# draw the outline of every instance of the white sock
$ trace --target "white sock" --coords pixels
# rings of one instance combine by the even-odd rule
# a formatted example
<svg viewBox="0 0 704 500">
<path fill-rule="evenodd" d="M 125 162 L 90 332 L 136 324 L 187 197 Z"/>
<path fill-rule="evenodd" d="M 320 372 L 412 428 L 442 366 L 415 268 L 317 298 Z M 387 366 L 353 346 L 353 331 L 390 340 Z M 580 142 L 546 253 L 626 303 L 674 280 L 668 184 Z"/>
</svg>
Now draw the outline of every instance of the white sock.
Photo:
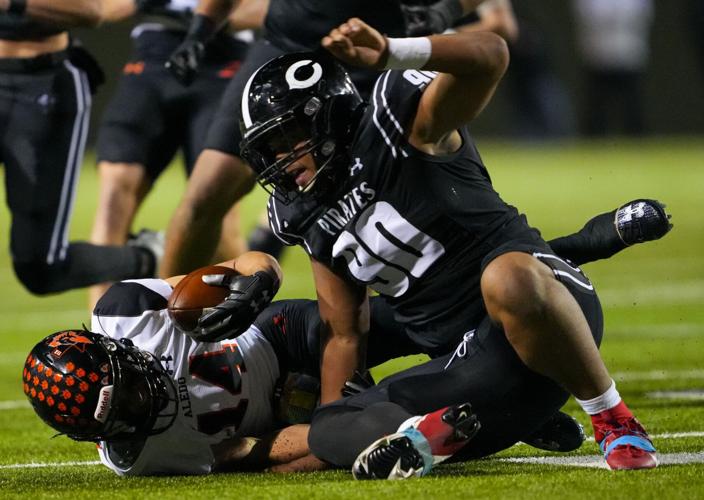
<svg viewBox="0 0 704 500">
<path fill-rule="evenodd" d="M 616 389 L 615 382 L 612 380 L 610 387 L 603 394 L 592 399 L 582 400 L 575 398 L 584 411 L 590 415 L 594 415 L 612 408 L 618 405 L 621 401 L 621 397 Z"/>
</svg>

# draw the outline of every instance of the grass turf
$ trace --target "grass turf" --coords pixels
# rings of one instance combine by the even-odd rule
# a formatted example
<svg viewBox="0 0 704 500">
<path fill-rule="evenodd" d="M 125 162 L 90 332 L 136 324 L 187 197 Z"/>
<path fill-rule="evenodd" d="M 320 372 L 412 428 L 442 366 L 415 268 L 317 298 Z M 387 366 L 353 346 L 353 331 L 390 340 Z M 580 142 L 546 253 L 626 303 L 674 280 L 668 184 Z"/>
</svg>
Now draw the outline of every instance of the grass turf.
<svg viewBox="0 0 704 500">
<path fill-rule="evenodd" d="M 676 229 L 663 240 L 629 249 L 613 259 L 584 266 L 600 293 L 605 310 L 606 330 L 602 353 L 619 384 L 619 391 L 653 435 L 699 432 L 682 438 L 654 438 L 660 453 L 704 453 L 704 399 L 654 398 L 655 391 L 704 390 L 704 256 L 704 224 L 701 219 L 701 191 L 704 184 L 704 140 L 694 138 L 627 142 L 622 140 L 585 143 L 519 144 L 480 141 L 480 148 L 501 196 L 529 215 L 529 221 L 550 238 L 576 230 L 591 216 L 637 197 L 654 197 L 668 204 Z M 384 496 L 388 498 L 454 497 L 515 498 L 565 497 L 697 498 L 704 492 L 704 464 L 668 465 L 652 471 L 625 473 L 553 465 L 508 463 L 495 459 L 438 467 L 431 477 L 403 482 L 353 483 L 346 470 L 294 475 L 239 474 L 201 477 L 121 479 L 100 465 L 60 465 L 31 468 L 14 465 L 96 461 L 94 446 L 56 437 L 22 402 L 20 374 L 24 356 L 35 342 L 52 331 L 89 321 L 85 290 L 36 299 L 21 288 L 12 272 L 8 252 L 9 217 L 6 210 L 0 216 L 3 241 L 0 247 L 0 330 L 3 346 L 0 356 L 0 494 L 1 498 L 52 497 L 88 498 L 103 495 L 118 498 L 164 497 L 309 498 L 364 498 Z M 163 175 L 139 216 L 135 227 L 164 227 L 185 183 L 177 165 Z M 80 240 L 88 236 L 98 188 L 91 158 L 87 158 L 80 185 L 72 225 L 72 236 Z M 314 296 L 305 254 L 294 248 L 282 259 L 286 277 L 280 298 Z M 259 189 L 244 202 L 244 229 L 251 228 L 265 200 Z M 416 356 L 390 363 L 374 371 L 377 378 L 422 359 Z M 517 446 L 498 455 L 502 457 L 547 455 L 525 446 Z M 588 441 L 576 454 L 594 454 L 597 446 Z M 573 401 L 566 410 L 588 423 Z"/>
</svg>

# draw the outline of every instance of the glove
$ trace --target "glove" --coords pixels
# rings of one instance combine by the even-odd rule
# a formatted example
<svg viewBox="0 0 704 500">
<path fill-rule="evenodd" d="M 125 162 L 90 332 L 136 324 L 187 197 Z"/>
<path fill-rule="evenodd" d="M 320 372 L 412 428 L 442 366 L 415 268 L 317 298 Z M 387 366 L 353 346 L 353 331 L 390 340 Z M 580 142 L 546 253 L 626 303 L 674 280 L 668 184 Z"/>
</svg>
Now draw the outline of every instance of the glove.
<svg viewBox="0 0 704 500">
<path fill-rule="evenodd" d="M 164 65 L 180 83 L 186 86 L 190 85 L 195 78 L 200 64 L 205 54 L 205 45 L 214 35 L 216 31 L 216 25 L 214 21 L 206 16 L 200 14 L 196 14 L 191 22 L 191 24 L 184 40 L 174 51 Z"/>
<path fill-rule="evenodd" d="M 401 8 L 406 24 L 406 31 L 408 36 L 425 36 L 437 33 L 441 33 L 453 26 L 456 21 L 463 16 L 463 10 L 459 0 L 441 0 L 429 6 L 409 5 L 402 4 Z"/>
<path fill-rule="evenodd" d="M 279 287 L 279 279 L 264 271 L 260 271 L 251 276 L 214 274 L 202 276 L 203 282 L 209 285 L 229 288 L 230 293 L 225 300 L 213 308 L 199 319 L 197 328 L 189 335 L 197 341 L 206 342 L 214 342 L 229 338 L 233 338 L 245 332 L 251 325 L 258 315 L 272 300 Z"/>
<path fill-rule="evenodd" d="M 344 398 L 358 394 L 376 384 L 370 372 L 366 371 L 362 373 L 356 369 L 350 380 L 346 381 L 342 389 L 342 394 Z"/>
</svg>

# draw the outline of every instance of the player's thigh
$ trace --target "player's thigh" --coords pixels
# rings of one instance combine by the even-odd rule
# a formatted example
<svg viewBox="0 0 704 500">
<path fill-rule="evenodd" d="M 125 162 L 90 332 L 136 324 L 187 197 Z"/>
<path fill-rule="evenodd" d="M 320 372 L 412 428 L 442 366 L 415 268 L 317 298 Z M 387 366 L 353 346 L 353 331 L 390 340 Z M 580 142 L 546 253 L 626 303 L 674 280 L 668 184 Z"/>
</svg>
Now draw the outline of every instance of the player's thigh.
<svg viewBox="0 0 704 500">
<path fill-rule="evenodd" d="M 88 130 L 91 99 L 87 80 L 84 73 L 66 61 L 58 67 L 23 75 L 14 75 L 17 88 L 16 100 L 7 118 L 6 134 L 3 138 L 3 149 L 8 197 L 7 202 L 12 214 L 11 247 L 15 260 L 45 259 L 49 264 L 61 259 L 67 231 Z"/>
<path fill-rule="evenodd" d="M 168 129 L 169 119 L 165 112 L 166 107 L 165 102 L 170 86 L 166 85 L 165 72 L 153 62 L 142 65 L 142 72 L 123 74 L 120 78 L 117 88 L 108 105 L 101 120 L 97 142 L 97 158 L 99 162 L 138 164 L 145 166 L 150 179 L 156 179 L 160 173 L 173 157 L 183 133 L 174 134 Z"/>
</svg>

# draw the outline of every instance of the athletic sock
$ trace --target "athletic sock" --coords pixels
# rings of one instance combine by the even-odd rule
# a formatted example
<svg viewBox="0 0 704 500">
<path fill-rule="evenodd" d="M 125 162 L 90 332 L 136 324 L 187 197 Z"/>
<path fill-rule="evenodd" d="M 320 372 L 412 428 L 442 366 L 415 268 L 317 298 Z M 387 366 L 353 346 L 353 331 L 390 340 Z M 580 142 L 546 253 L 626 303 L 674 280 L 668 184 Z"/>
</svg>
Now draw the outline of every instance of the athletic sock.
<svg viewBox="0 0 704 500">
<path fill-rule="evenodd" d="M 596 415 L 600 413 L 611 409 L 617 406 L 622 400 L 616 388 L 615 382 L 612 379 L 612 382 L 608 389 L 602 394 L 594 398 L 586 400 L 582 400 L 575 398 L 584 411 L 590 415 Z"/>
</svg>

